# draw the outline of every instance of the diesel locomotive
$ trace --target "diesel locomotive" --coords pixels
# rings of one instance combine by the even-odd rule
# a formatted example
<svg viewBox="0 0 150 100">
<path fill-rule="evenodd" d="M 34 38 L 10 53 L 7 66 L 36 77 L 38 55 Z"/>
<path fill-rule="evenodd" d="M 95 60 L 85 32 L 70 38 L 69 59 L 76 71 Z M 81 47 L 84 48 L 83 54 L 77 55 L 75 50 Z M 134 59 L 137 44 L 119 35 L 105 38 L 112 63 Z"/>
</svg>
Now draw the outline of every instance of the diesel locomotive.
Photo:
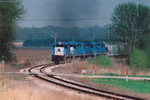
<svg viewBox="0 0 150 100">
<path fill-rule="evenodd" d="M 58 63 L 69 59 L 69 60 L 74 58 L 78 58 L 78 57 L 82 58 L 93 57 L 91 56 L 106 54 L 107 50 L 108 52 L 107 48 L 103 42 L 77 42 L 73 41 L 65 42 L 60 41 L 58 42 L 54 42 L 52 45 L 52 61 L 56 63 Z"/>
</svg>

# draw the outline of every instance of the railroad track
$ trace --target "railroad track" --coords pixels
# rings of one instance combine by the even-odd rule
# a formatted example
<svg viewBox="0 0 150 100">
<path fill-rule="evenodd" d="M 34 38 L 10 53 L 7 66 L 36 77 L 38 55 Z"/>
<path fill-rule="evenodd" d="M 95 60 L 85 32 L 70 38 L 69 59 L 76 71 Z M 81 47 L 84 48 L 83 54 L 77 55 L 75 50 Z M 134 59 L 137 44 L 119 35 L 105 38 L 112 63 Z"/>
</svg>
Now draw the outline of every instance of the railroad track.
<svg viewBox="0 0 150 100">
<path fill-rule="evenodd" d="M 91 87 L 85 85 L 70 81 L 65 79 L 61 79 L 60 77 L 54 76 L 55 75 L 45 73 L 44 70 L 46 68 L 54 65 L 56 64 L 53 63 L 49 64 L 45 64 L 36 66 L 29 69 L 28 72 L 35 77 L 45 81 L 48 82 L 61 86 L 67 88 L 75 90 L 86 93 L 102 97 L 110 99 L 119 100 L 146 100 L 141 98 L 125 95 L 123 94 L 120 94 L 104 90 L 98 89 Z"/>
</svg>

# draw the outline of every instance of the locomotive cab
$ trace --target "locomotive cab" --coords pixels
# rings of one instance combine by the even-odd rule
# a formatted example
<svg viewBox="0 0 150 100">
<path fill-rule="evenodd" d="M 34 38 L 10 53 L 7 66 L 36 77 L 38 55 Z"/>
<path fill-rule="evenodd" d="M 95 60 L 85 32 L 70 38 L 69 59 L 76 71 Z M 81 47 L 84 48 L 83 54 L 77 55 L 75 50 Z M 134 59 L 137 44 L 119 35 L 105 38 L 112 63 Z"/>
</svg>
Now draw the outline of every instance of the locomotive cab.
<svg viewBox="0 0 150 100">
<path fill-rule="evenodd" d="M 77 47 L 76 43 L 74 41 L 70 41 L 69 44 L 69 51 L 71 52 L 69 52 L 71 56 L 75 55 L 76 54 L 75 50 L 76 52 L 76 47 Z"/>
<path fill-rule="evenodd" d="M 74 44 L 70 44 L 70 55 L 74 55 L 76 46 Z"/>
<path fill-rule="evenodd" d="M 57 43 L 55 47 L 55 56 L 64 56 L 65 45 L 64 44 L 60 42 L 61 43 Z"/>
</svg>

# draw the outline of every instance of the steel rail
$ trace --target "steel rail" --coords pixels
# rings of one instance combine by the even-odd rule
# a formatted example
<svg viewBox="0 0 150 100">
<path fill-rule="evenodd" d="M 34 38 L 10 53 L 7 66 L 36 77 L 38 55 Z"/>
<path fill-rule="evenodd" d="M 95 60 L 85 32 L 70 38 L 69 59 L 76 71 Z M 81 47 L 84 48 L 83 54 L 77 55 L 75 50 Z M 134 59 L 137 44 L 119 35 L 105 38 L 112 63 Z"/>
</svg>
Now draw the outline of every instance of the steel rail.
<svg viewBox="0 0 150 100">
<path fill-rule="evenodd" d="M 135 100 L 146 100 L 141 98 L 125 95 L 116 93 L 104 90 L 98 89 L 84 85 L 83 85 L 73 82 L 58 78 L 51 74 L 48 74 L 43 71 L 45 68 L 56 64 L 42 64 L 44 65 L 39 65 L 31 68 L 28 70 L 31 74 L 29 75 L 33 75 L 38 78 L 51 83 L 61 86 L 75 90 L 90 94 L 93 94 L 94 95 L 103 97 L 111 99 L 120 100 L 124 100 L 128 99 Z M 92 92 L 87 90 L 85 90 L 71 86 L 59 83 L 48 79 L 41 76 L 37 74 L 33 73 L 32 72 L 31 70 L 35 68 L 38 68 L 36 67 L 41 67 L 40 70 L 41 73 L 43 73 L 49 77 L 54 79 L 57 80 L 73 85 L 83 88 L 88 89 L 95 91 L 96 91 L 96 92 Z M 105 95 L 106 93 L 108 95 Z M 100 93 L 95 93 L 98 92 Z M 103 94 L 104 92 L 105 94 Z M 112 95 L 114 96 L 111 96 Z"/>
<path fill-rule="evenodd" d="M 74 85 L 81 87 L 82 87 L 96 91 L 105 93 L 110 94 L 117 96 L 119 96 L 132 99 L 137 100 L 143 100 L 145 99 L 135 97 L 122 94 L 120 94 L 108 91 L 100 89 L 98 89 L 88 86 L 80 84 L 73 82 L 69 81 L 59 78 L 55 77 L 54 75 L 45 73 L 43 70 L 44 69 L 48 66 L 44 66 L 46 67 L 42 67 L 40 70 L 41 73 L 48 74 L 46 75 L 54 79 L 64 82 Z"/>
</svg>

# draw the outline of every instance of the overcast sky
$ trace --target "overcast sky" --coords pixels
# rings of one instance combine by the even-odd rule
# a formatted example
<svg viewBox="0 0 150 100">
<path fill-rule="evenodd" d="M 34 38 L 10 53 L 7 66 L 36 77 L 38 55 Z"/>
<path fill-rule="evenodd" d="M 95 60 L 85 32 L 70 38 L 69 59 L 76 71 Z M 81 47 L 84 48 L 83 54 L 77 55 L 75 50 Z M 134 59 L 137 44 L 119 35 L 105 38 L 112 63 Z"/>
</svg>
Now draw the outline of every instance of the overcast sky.
<svg viewBox="0 0 150 100">
<path fill-rule="evenodd" d="M 41 27 L 49 25 L 60 26 L 68 26 L 72 27 L 77 26 L 83 27 L 81 26 L 87 26 L 98 25 L 103 26 L 108 24 L 111 23 L 110 18 L 112 14 L 115 7 L 116 6 L 119 4 L 129 2 L 134 2 L 137 4 L 142 3 L 142 4 L 150 6 L 150 0 L 23 0 L 23 4 L 26 11 L 26 13 L 23 18 L 24 21 L 20 21 L 19 25 L 22 27 L 33 27 L 31 26 L 37 27 Z"/>
</svg>

